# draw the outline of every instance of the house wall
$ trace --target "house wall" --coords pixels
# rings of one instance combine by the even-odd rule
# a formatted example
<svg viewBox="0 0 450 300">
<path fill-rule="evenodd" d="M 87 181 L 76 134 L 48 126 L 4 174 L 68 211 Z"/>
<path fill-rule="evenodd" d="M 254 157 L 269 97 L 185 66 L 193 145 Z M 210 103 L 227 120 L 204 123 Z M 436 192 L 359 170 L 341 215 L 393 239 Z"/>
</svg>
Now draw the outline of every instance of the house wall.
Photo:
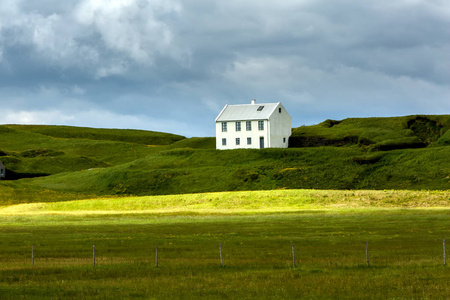
<svg viewBox="0 0 450 300">
<path fill-rule="evenodd" d="M 241 124 L 241 131 L 236 131 L 236 121 L 227 121 L 227 132 L 222 132 L 222 122 L 216 122 L 216 149 L 224 150 L 227 149 L 260 149 L 260 137 L 264 137 L 264 147 L 269 147 L 268 138 L 268 120 L 260 120 L 264 122 L 264 130 L 258 130 L 258 120 L 251 120 L 251 131 L 246 131 L 246 121 L 242 119 Z M 222 139 L 225 138 L 227 142 L 225 146 L 222 145 Z M 240 145 L 236 145 L 236 138 L 240 138 Z M 249 146 L 247 143 L 247 138 L 251 138 L 251 143 Z"/>
<path fill-rule="evenodd" d="M 276 148 L 287 148 L 290 135 L 291 135 L 291 122 L 292 120 L 290 116 L 283 106 L 279 104 L 272 115 L 270 116 L 269 121 L 270 126 L 269 129 L 270 139 L 270 143 L 267 147 Z"/>
</svg>

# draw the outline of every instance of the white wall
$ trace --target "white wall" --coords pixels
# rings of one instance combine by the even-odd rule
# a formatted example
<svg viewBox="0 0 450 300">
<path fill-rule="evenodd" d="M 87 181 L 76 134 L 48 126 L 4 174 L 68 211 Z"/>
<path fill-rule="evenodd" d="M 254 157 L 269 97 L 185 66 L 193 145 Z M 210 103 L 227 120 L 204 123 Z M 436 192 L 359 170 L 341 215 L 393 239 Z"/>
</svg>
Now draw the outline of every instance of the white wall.
<svg viewBox="0 0 450 300">
<path fill-rule="evenodd" d="M 276 148 L 287 148 L 290 135 L 291 135 L 291 120 L 292 120 L 290 116 L 283 106 L 279 104 L 274 112 L 269 119 L 270 126 L 269 130 L 270 138 L 270 145 L 267 147 Z M 282 142 L 284 138 L 285 142 Z M 281 107 L 281 113 L 280 109 Z"/>
<path fill-rule="evenodd" d="M 222 132 L 222 122 L 216 122 L 216 149 L 224 150 L 225 149 L 260 149 L 260 137 L 264 137 L 264 147 L 268 147 L 268 121 L 263 119 L 264 125 L 264 130 L 258 130 L 258 120 L 251 121 L 252 127 L 251 131 L 246 131 L 246 121 L 241 121 L 241 131 L 236 131 L 236 121 L 231 121 L 227 122 L 227 132 Z M 226 138 L 227 142 L 226 146 L 222 146 L 222 138 Z M 240 138 L 240 145 L 236 146 L 236 138 Z M 251 145 L 247 145 L 247 138 L 251 138 Z"/>
</svg>

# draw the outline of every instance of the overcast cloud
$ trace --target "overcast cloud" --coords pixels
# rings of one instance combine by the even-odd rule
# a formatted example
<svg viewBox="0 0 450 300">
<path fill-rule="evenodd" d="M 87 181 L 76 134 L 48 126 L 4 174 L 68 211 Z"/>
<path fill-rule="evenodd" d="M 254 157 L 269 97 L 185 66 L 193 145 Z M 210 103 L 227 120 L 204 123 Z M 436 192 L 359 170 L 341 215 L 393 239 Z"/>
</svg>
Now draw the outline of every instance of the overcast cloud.
<svg viewBox="0 0 450 300">
<path fill-rule="evenodd" d="M 250 103 L 251 98 L 261 102 L 282 102 L 293 118 L 293 127 L 318 123 L 328 118 L 339 119 L 350 117 L 389 116 L 416 114 L 450 114 L 450 2 L 443 0 L 395 0 L 387 1 L 319 0 L 250 1 L 188 0 L 39 0 L 0 0 L 0 123 L 73 125 L 108 128 L 130 128 L 162 131 L 191 136 L 214 136 L 214 119 L 225 104 Z"/>
</svg>

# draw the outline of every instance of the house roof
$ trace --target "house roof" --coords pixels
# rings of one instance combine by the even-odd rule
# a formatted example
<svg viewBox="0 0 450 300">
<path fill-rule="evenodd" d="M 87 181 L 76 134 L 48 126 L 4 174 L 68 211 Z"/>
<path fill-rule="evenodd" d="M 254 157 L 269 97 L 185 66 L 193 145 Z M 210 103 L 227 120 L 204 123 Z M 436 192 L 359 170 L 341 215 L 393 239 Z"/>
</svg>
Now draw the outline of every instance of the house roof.
<svg viewBox="0 0 450 300">
<path fill-rule="evenodd" d="M 260 103 L 252 104 L 230 105 L 226 105 L 222 110 L 216 119 L 216 122 L 227 121 L 253 120 L 265 120 L 269 118 L 280 103 Z"/>
</svg>

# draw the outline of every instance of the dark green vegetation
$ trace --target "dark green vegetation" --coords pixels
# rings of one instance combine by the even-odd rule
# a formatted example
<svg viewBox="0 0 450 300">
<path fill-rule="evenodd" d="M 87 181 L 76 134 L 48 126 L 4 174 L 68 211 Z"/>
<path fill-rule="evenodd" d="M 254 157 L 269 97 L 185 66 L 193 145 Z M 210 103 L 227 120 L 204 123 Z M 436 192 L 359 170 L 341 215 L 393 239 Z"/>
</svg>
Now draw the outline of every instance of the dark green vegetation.
<svg viewBox="0 0 450 300">
<path fill-rule="evenodd" d="M 391 209 L 373 210 L 349 210 L 308 211 L 286 214 L 235 216 L 197 216 L 141 214 L 105 215 L 0 215 L 0 295 L 2 299 L 45 298 L 84 299 L 88 298 L 115 299 L 139 298 L 172 299 L 289 299 L 312 298 L 386 298 L 409 299 L 423 298 L 444 299 L 450 294 L 449 269 L 443 266 L 442 237 L 450 235 L 448 224 L 450 213 L 445 209 Z M 366 266 L 365 247 L 366 240 L 370 250 L 370 267 Z M 225 267 L 220 268 L 219 243 L 222 243 Z M 155 247 L 159 245 L 159 267 L 155 269 Z M 296 268 L 292 264 L 292 242 L 296 250 Z M 35 246 L 35 266 L 31 266 L 31 246 Z M 94 244 L 96 248 L 96 268 L 93 267 L 92 250 Z"/>
<path fill-rule="evenodd" d="M 150 195 L 245 190 L 265 190 L 285 188 L 350 189 L 448 189 L 450 185 L 450 115 L 434 116 L 413 116 L 389 118 L 366 118 L 337 121 L 328 120 L 320 124 L 295 128 L 290 143 L 301 148 L 252 150 L 216 151 L 214 138 L 189 138 L 168 134 L 148 131 L 80 128 L 61 126 L 40 126 L 0 125 L 0 159 L 6 166 L 8 179 L 23 179 L 15 181 L 1 181 L 0 186 L 3 196 L 0 203 L 35 202 L 76 199 L 106 195 Z"/>
<path fill-rule="evenodd" d="M 340 121 L 331 120 L 327 120 L 317 125 L 311 126 L 303 126 L 294 129 L 290 141 L 290 146 L 297 147 L 312 147 L 333 145 L 338 146 L 359 145 L 362 149 L 371 150 L 387 150 L 411 148 L 420 148 L 429 146 L 446 145 L 450 145 L 450 115 L 424 115 L 422 116 L 413 116 L 382 118 L 351 118 Z"/>
</svg>

